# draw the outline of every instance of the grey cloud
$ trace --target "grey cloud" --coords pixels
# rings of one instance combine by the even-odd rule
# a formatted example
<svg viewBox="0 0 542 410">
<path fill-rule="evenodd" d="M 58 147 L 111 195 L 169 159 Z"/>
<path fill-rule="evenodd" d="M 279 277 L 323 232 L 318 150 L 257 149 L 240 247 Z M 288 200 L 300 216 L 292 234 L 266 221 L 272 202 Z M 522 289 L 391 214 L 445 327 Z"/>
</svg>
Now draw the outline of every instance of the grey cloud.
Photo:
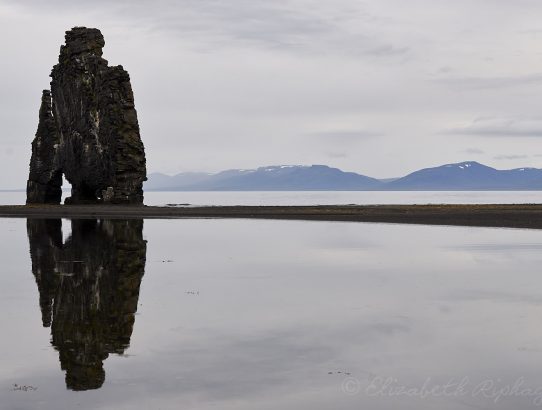
<svg viewBox="0 0 542 410">
<path fill-rule="evenodd" d="M 530 35 L 534 35 L 536 36 L 542 34 L 542 29 L 536 28 L 531 28 L 533 29 L 528 29 L 518 30 L 518 33 L 523 34 Z"/>
<path fill-rule="evenodd" d="M 437 71 L 438 74 L 446 74 L 451 72 L 454 70 L 449 66 L 441 66 Z"/>
<path fill-rule="evenodd" d="M 527 252 L 536 251 L 538 252 L 542 250 L 542 244 L 538 243 L 481 243 L 477 244 L 472 244 L 458 245 L 446 247 L 447 249 L 454 250 L 470 252 L 475 253 L 485 252 L 494 253 L 501 253 L 509 251 L 517 252 L 522 251 Z"/>
<path fill-rule="evenodd" d="M 344 23 L 355 19 L 367 21 L 373 18 L 361 8 L 352 8 L 352 2 L 348 0 L 339 0 L 331 6 L 326 6 L 315 0 L 290 0 L 279 2 L 270 2 L 262 0 L 183 0 L 174 2 L 166 0 L 143 0 L 110 2 L 103 0 L 80 4 L 72 1 L 58 0 L 45 3 L 29 0 L 16 2 L 9 0 L 13 4 L 44 12 L 55 10 L 72 11 L 83 9 L 96 14 L 102 13 L 96 4 L 107 4 L 105 18 L 115 18 L 127 24 L 153 32 L 166 32 L 184 39 L 188 37 L 207 48 L 219 48 L 235 46 L 253 46 L 285 51 L 332 54 L 345 54 L 357 57 L 362 56 L 379 58 L 401 56 L 409 52 L 409 48 L 401 45 L 396 45 L 378 37 L 364 25 L 357 24 L 354 29 L 347 29 Z"/>
<path fill-rule="evenodd" d="M 476 148 L 468 148 L 459 152 L 462 152 L 460 153 L 473 154 L 484 154 L 484 151 L 480 149 Z"/>
<path fill-rule="evenodd" d="M 542 119 L 515 119 L 493 118 L 480 118 L 475 120 L 469 125 L 451 129 L 446 131 L 446 133 L 462 135 L 471 135 L 493 137 L 542 137 Z"/>
<path fill-rule="evenodd" d="M 522 155 L 502 155 L 494 156 L 493 158 L 497 160 L 508 160 L 523 159 L 528 158 L 528 155 L 520 154 Z"/>
<path fill-rule="evenodd" d="M 168 11 L 167 15 L 154 16 L 149 23 L 157 30 L 163 30 L 186 33 L 192 33 L 198 35 L 205 34 L 216 36 L 222 40 L 251 42 L 272 47 L 282 46 L 286 47 L 304 45 L 314 37 L 329 33 L 335 29 L 330 22 L 317 16 L 312 16 L 283 8 L 272 3 L 239 0 L 226 2 L 205 1 L 189 2 L 180 14 L 178 9 Z M 182 17 L 187 16 L 191 18 Z"/>
<path fill-rule="evenodd" d="M 353 151 L 356 146 L 365 141 L 382 136 L 382 134 L 366 130 L 351 130 L 349 131 L 341 130 L 331 131 L 314 132 L 305 134 L 307 144 L 317 146 L 324 152 L 326 157 L 332 159 L 345 159 L 350 157 L 351 150 Z"/>
<path fill-rule="evenodd" d="M 438 82 L 454 88 L 479 90 L 488 89 L 498 89 L 505 88 L 522 87 L 536 85 L 542 85 L 542 74 L 538 73 L 527 75 L 510 76 L 494 77 L 454 77 L 442 78 L 435 80 Z"/>
<path fill-rule="evenodd" d="M 365 54 L 379 57 L 384 56 L 389 56 L 404 55 L 410 51 L 408 47 L 396 47 L 390 44 L 384 44 L 386 45 L 379 46 L 372 49 L 367 50 Z"/>
<path fill-rule="evenodd" d="M 452 296 L 451 296 L 453 300 L 476 301 L 484 300 L 494 302 L 498 302 L 511 303 L 523 305 L 542 305 L 542 296 L 535 294 L 517 294 L 505 292 L 486 290 L 473 289 L 471 290 L 467 290 L 454 292 Z"/>
<path fill-rule="evenodd" d="M 344 131 L 339 130 L 335 131 L 328 131 L 308 133 L 307 136 L 316 138 L 320 140 L 327 141 L 337 142 L 337 140 L 348 141 L 356 141 L 364 139 L 382 136 L 383 134 L 375 132 L 364 130 L 358 130 Z"/>
<path fill-rule="evenodd" d="M 347 131 L 343 130 L 339 130 L 335 131 L 327 131 L 307 133 L 306 136 L 308 144 L 316 144 L 320 146 L 327 158 L 334 159 L 345 159 L 350 157 L 350 153 L 349 151 L 364 141 L 383 136 L 383 134 L 366 130 L 351 130 Z"/>
<path fill-rule="evenodd" d="M 347 158 L 348 156 L 349 155 L 345 152 L 328 152 L 327 155 L 330 158 Z"/>
</svg>

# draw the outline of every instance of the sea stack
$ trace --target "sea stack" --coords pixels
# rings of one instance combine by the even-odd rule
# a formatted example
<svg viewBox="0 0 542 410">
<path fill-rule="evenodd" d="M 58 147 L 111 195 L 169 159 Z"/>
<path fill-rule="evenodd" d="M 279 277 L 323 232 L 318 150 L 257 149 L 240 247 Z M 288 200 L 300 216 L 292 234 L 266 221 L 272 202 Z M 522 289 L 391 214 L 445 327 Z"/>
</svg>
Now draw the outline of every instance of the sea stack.
<svg viewBox="0 0 542 410">
<path fill-rule="evenodd" d="M 27 184 L 27 204 L 44 203 L 59 204 L 61 200 L 62 174 L 72 186 L 71 197 L 66 199 L 66 203 L 100 203 L 143 204 L 143 183 L 146 179 L 146 164 L 144 148 L 141 138 L 129 75 L 121 66 L 108 66 L 108 61 L 101 57 L 105 42 L 100 30 L 94 28 L 76 27 L 65 33 L 65 44 L 60 49 L 59 62 L 52 69 L 51 90 L 44 90 L 42 94 L 38 128 L 32 147 L 29 178 Z"/>
</svg>

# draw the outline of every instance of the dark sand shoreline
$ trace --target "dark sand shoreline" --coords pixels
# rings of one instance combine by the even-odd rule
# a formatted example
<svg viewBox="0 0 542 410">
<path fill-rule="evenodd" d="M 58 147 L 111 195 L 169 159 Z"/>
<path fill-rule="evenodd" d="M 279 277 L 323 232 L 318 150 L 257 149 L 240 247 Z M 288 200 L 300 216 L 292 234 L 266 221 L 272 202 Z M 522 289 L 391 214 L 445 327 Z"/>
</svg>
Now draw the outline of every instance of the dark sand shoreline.
<svg viewBox="0 0 542 410">
<path fill-rule="evenodd" d="M 523 228 L 542 229 L 542 204 L 533 204 L 507 205 L 336 205 L 308 206 L 218 206 L 176 207 L 102 205 L 0 205 L 0 218 L 59 218 L 82 219 L 97 218 L 112 219 L 153 218 L 164 219 L 187 218 L 235 218 L 334 221 L 369 222 L 412 224 Z"/>
</svg>

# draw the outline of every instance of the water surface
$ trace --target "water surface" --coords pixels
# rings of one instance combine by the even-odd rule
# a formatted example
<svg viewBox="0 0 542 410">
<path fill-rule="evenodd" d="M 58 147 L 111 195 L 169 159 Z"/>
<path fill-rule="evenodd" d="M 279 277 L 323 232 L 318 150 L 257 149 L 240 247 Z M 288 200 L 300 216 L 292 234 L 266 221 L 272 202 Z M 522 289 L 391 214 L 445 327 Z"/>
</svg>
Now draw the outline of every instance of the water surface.
<svg viewBox="0 0 542 410">
<path fill-rule="evenodd" d="M 277 206 L 300 205 L 345 205 L 352 204 L 363 205 L 386 204 L 408 205 L 413 204 L 511 204 L 542 203 L 542 191 L 395 191 L 391 192 L 369 191 L 288 191 L 217 192 L 163 192 L 154 191 L 145 193 L 145 204 L 150 205 L 181 204 L 200 205 L 273 205 Z"/>
<path fill-rule="evenodd" d="M 519 204 L 542 203 L 542 191 L 394 191 L 390 192 L 378 191 L 281 191 L 219 192 L 169 192 L 151 191 L 145 193 L 145 205 L 164 206 L 168 204 L 188 204 L 193 206 L 204 205 L 247 205 L 251 206 L 266 205 L 286 206 L 291 205 L 341 205 L 356 204 L 360 205 L 389 204 L 407 205 L 412 204 Z M 25 204 L 26 192 L 20 192 L 0 192 L 0 204 L 9 205 Z M 69 196 L 69 191 L 63 191 L 63 197 Z"/>
<path fill-rule="evenodd" d="M 280 409 L 472 409 L 532 409 L 542 402 L 542 333 L 539 329 L 542 312 L 542 240 L 540 231 L 509 229 L 414 226 L 405 225 L 288 221 L 237 220 L 58 221 L 0 219 L 3 268 L 0 277 L 0 401 L 2 409 L 80 408 L 85 409 Z"/>
</svg>

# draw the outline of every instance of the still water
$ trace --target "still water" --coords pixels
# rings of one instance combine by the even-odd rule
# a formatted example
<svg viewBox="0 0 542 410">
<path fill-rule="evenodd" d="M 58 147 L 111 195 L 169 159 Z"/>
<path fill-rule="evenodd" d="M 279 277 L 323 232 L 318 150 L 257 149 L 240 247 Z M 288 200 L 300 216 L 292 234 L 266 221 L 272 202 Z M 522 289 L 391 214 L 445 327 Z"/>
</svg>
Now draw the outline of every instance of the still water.
<svg viewBox="0 0 542 410">
<path fill-rule="evenodd" d="M 528 409 L 542 407 L 542 276 L 542 232 L 533 230 L 418 226 L 383 224 L 248 220 L 197 220 L 95 221 L 0 219 L 3 270 L 0 274 L 0 409 L 244 409 Z"/>
<path fill-rule="evenodd" d="M 349 191 L 261 191 L 239 192 L 173 192 L 145 191 L 145 204 L 158 206 L 175 205 L 189 205 L 193 206 L 204 205 L 274 205 L 278 206 L 297 205 L 302 205 L 393 204 L 519 204 L 542 203 L 542 191 L 395 191 L 391 192 Z M 26 192 L 0 192 L 0 204 L 9 205 L 25 204 Z M 64 198 L 69 195 L 69 190 L 63 192 Z"/>
<path fill-rule="evenodd" d="M 254 191 L 250 192 L 145 192 L 145 204 L 150 205 L 183 204 L 198 205 L 273 205 L 277 206 L 300 205 L 338 205 L 357 204 L 361 205 L 384 204 L 508 204 L 531 203 L 542 203 L 542 191 L 402 191 L 386 192 L 352 191 Z"/>
</svg>

